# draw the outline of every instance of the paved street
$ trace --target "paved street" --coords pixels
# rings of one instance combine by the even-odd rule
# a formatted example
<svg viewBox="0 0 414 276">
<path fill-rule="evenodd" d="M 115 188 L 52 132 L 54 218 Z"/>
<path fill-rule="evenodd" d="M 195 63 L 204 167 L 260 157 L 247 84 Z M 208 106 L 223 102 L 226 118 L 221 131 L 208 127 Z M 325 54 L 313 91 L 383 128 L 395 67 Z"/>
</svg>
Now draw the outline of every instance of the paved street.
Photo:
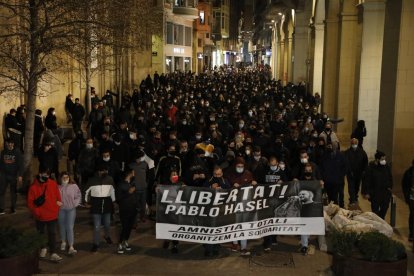
<svg viewBox="0 0 414 276">
<path fill-rule="evenodd" d="M 162 248 L 162 241 L 155 240 L 155 224 L 152 220 L 138 226 L 138 230 L 133 232 L 130 241 L 133 250 L 130 254 L 120 255 L 116 254 L 116 244 L 108 245 L 102 242 L 100 250 L 96 253 L 91 253 L 92 229 L 90 222 L 88 210 L 79 208 L 75 229 L 75 238 L 78 255 L 71 257 L 61 254 L 64 258 L 62 262 L 57 264 L 44 260 L 40 261 L 41 275 L 95 274 L 106 275 L 210 275 L 218 274 L 235 275 L 332 275 L 330 268 L 331 256 L 316 249 L 314 255 L 303 256 L 297 251 L 299 247 L 299 238 L 290 236 L 279 237 L 279 243 L 270 254 L 264 254 L 259 241 L 249 241 L 248 246 L 252 249 L 254 254 L 251 258 L 240 257 L 238 253 L 233 253 L 228 249 L 229 244 L 223 245 L 218 258 L 214 259 L 204 259 L 204 251 L 201 245 L 185 243 L 179 243 L 179 254 L 175 255 Z M 0 218 L 0 224 L 6 223 L 19 224 L 34 228 L 34 223 L 25 207 L 23 198 L 19 196 L 18 203 L 18 212 L 14 215 L 5 215 Z M 406 205 L 398 199 L 396 236 L 403 241 L 410 252 L 411 246 L 407 241 L 408 229 L 406 219 L 408 212 Z M 408 275 L 413 275 L 414 270 L 413 259 L 413 254 L 409 252 L 409 264 Z M 111 228 L 112 239 L 116 242 L 118 227 L 116 222 Z M 369 207 L 366 201 L 360 201 L 363 209 L 367 211 Z M 317 240 L 312 238 L 311 243 L 317 247 Z"/>
</svg>

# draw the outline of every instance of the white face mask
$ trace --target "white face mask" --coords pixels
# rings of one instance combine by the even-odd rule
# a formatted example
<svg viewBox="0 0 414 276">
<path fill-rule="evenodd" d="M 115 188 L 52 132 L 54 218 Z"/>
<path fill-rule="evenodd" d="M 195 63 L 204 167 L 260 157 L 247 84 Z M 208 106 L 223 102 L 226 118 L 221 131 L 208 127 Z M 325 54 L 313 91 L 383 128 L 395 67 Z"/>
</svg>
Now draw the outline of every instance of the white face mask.
<svg viewBox="0 0 414 276">
<path fill-rule="evenodd" d="M 306 158 L 301 158 L 301 160 L 300 160 L 302 164 L 304 164 L 308 163 L 308 159 Z"/>
<path fill-rule="evenodd" d="M 115 142 L 115 145 L 119 146 L 121 143 L 122 142 Z"/>
<path fill-rule="evenodd" d="M 354 144 L 350 146 L 353 148 L 351 149 L 357 149 L 358 145 Z"/>
<path fill-rule="evenodd" d="M 246 155 L 250 155 L 251 151 L 249 150 L 245 150 Z"/>
<path fill-rule="evenodd" d="M 195 136 L 197 140 L 199 140 L 203 137 L 201 135 L 197 135 Z"/>
<path fill-rule="evenodd" d="M 285 170 L 285 165 L 284 164 L 280 164 L 279 166 L 281 170 Z"/>
<path fill-rule="evenodd" d="M 69 182 L 69 181 L 67 178 L 66 180 L 62 180 L 61 182 L 63 185 L 67 185 Z"/>
<path fill-rule="evenodd" d="M 243 173 L 244 172 L 244 168 L 238 167 L 236 167 L 236 172 L 239 173 Z"/>
<path fill-rule="evenodd" d="M 141 157 L 140 160 L 142 162 L 146 161 L 145 160 L 145 157 Z"/>
<path fill-rule="evenodd" d="M 276 171 L 277 170 L 277 166 L 270 166 L 270 168 L 272 171 Z"/>
<path fill-rule="evenodd" d="M 248 114 L 251 118 L 253 114 L 253 112 L 251 111 L 249 111 Z"/>
<path fill-rule="evenodd" d="M 183 126 L 184 125 L 187 125 L 187 121 L 182 121 Z"/>
<path fill-rule="evenodd" d="M 93 144 L 91 144 L 87 143 L 86 146 L 87 149 L 89 149 L 93 148 Z"/>
<path fill-rule="evenodd" d="M 110 161 L 110 157 L 105 157 L 102 159 L 106 162 Z"/>
<path fill-rule="evenodd" d="M 135 138 L 136 138 L 134 134 L 130 134 L 129 136 L 131 140 L 135 140 Z"/>
<path fill-rule="evenodd" d="M 386 160 L 381 160 L 379 161 L 380 165 L 384 165 L 382 166 L 386 165 Z"/>
<path fill-rule="evenodd" d="M 243 128 L 244 126 L 244 124 L 239 124 L 239 128 Z"/>
<path fill-rule="evenodd" d="M 254 158 L 257 162 L 258 161 L 261 159 L 261 156 L 254 156 Z"/>
</svg>

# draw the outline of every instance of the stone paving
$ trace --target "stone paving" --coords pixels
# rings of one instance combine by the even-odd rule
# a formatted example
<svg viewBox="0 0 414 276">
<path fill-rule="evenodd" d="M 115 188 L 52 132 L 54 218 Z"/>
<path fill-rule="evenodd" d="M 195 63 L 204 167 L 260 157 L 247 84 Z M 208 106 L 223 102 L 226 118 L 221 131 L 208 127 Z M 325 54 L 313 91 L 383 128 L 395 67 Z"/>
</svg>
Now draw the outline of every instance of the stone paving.
<svg viewBox="0 0 414 276">
<path fill-rule="evenodd" d="M 117 255 L 116 250 L 116 243 L 119 225 L 115 222 L 111 227 L 111 235 L 115 244 L 108 245 L 101 241 L 101 247 L 97 253 L 90 252 L 92 237 L 92 227 L 88 209 L 79 208 L 75 228 L 75 246 L 78 251 L 78 255 L 71 257 L 62 253 L 63 260 L 57 264 L 44 260 L 40 262 L 40 274 L 45 275 L 97 275 L 234 275 L 333 275 L 330 269 L 331 256 L 327 253 L 319 251 L 316 238 L 311 238 L 311 244 L 317 248 L 313 255 L 302 256 L 299 252 L 299 237 L 291 236 L 282 236 L 278 238 L 279 244 L 275 246 L 270 254 L 264 254 L 260 241 L 248 241 L 248 247 L 252 249 L 253 254 L 251 258 L 240 257 L 238 253 L 231 252 L 229 248 L 230 244 L 223 244 L 218 258 L 205 258 L 202 245 L 187 243 L 179 243 L 179 254 L 174 255 L 169 251 L 162 248 L 162 241 L 155 240 L 155 223 L 151 221 L 139 224 L 137 230 L 132 233 L 130 241 L 132 252 L 124 255 Z M 407 275 L 414 275 L 414 267 L 412 245 L 407 241 L 408 231 L 408 209 L 405 203 L 397 197 L 397 217 L 395 231 L 395 236 L 405 244 L 408 254 L 408 268 Z M 13 215 L 7 214 L 0 217 L 0 224 L 17 224 L 35 228 L 34 222 L 25 206 L 25 199 L 19 195 L 17 213 Z M 363 210 L 369 210 L 369 205 L 366 200 L 360 199 L 360 205 Z"/>
</svg>

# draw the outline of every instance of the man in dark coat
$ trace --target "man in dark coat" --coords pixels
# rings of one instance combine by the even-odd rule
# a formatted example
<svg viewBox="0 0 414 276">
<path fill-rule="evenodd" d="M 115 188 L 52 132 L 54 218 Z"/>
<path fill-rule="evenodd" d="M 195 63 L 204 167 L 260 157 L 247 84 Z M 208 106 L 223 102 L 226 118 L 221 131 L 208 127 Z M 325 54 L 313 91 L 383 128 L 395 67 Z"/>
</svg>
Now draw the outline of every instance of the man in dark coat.
<svg viewBox="0 0 414 276">
<path fill-rule="evenodd" d="M 358 139 L 355 138 L 351 139 L 351 144 L 350 148 L 345 151 L 344 155 L 347 165 L 347 171 L 346 175 L 348 184 L 348 189 L 350 201 L 350 206 L 358 203 L 358 195 L 360 187 L 362 176 L 368 164 L 368 160 L 366 152 L 360 147 L 358 147 Z"/>
<path fill-rule="evenodd" d="M 411 166 L 405 171 L 405 172 L 403 176 L 402 183 L 403 192 L 405 200 L 409 207 L 410 212 L 409 215 L 409 241 L 413 241 L 414 228 L 414 224 L 413 226 L 414 220 L 414 159 Z"/>
<path fill-rule="evenodd" d="M 80 103 L 79 97 L 75 99 L 75 103 L 73 106 L 71 110 L 72 120 L 73 131 L 76 132 L 80 130 L 81 130 L 81 126 L 83 119 L 85 115 L 85 110 L 84 108 Z"/>
<path fill-rule="evenodd" d="M 8 138 L 4 149 L 1 153 L 0 158 L 1 181 L 0 182 L 0 215 L 4 214 L 5 196 L 6 191 L 8 185 L 10 185 L 11 205 L 11 213 L 15 213 L 16 204 L 17 196 L 16 197 L 17 184 L 22 182 L 23 164 L 23 160 L 22 155 L 19 149 L 15 147 L 13 139 Z"/>
<path fill-rule="evenodd" d="M 333 146 L 333 144 L 328 142 L 326 146 L 326 152 L 322 159 L 321 164 L 322 179 L 323 179 L 328 196 L 329 201 L 333 201 L 335 204 L 339 204 L 340 207 L 344 208 L 344 196 L 343 192 L 344 188 L 344 179 L 346 172 L 346 165 L 345 160 L 342 153 L 338 149 Z"/>
<path fill-rule="evenodd" d="M 376 213 L 379 216 L 384 219 L 388 209 L 392 193 L 392 189 L 393 183 L 392 174 L 390 166 L 386 163 L 386 154 L 378 150 L 375 155 L 375 160 L 369 163 L 368 167 L 363 178 L 362 187 L 361 192 L 365 198 L 371 201 L 371 206 L 372 212 Z"/>
</svg>

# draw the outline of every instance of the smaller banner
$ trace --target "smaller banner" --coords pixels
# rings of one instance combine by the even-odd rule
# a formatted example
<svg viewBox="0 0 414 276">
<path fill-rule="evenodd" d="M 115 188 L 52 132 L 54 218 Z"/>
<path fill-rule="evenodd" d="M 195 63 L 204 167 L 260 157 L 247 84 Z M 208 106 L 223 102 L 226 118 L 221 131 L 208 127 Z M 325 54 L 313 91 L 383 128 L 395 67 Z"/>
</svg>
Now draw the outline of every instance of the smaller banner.
<svg viewBox="0 0 414 276">
<path fill-rule="evenodd" d="M 270 235 L 325 235 L 321 190 L 319 181 L 296 181 L 278 184 L 247 186 L 236 189 L 226 190 L 217 190 L 196 187 L 169 185 L 161 185 L 157 191 L 157 214 L 156 239 L 180 240 L 192 242 L 213 244 L 248 239 L 255 239 Z"/>
</svg>

